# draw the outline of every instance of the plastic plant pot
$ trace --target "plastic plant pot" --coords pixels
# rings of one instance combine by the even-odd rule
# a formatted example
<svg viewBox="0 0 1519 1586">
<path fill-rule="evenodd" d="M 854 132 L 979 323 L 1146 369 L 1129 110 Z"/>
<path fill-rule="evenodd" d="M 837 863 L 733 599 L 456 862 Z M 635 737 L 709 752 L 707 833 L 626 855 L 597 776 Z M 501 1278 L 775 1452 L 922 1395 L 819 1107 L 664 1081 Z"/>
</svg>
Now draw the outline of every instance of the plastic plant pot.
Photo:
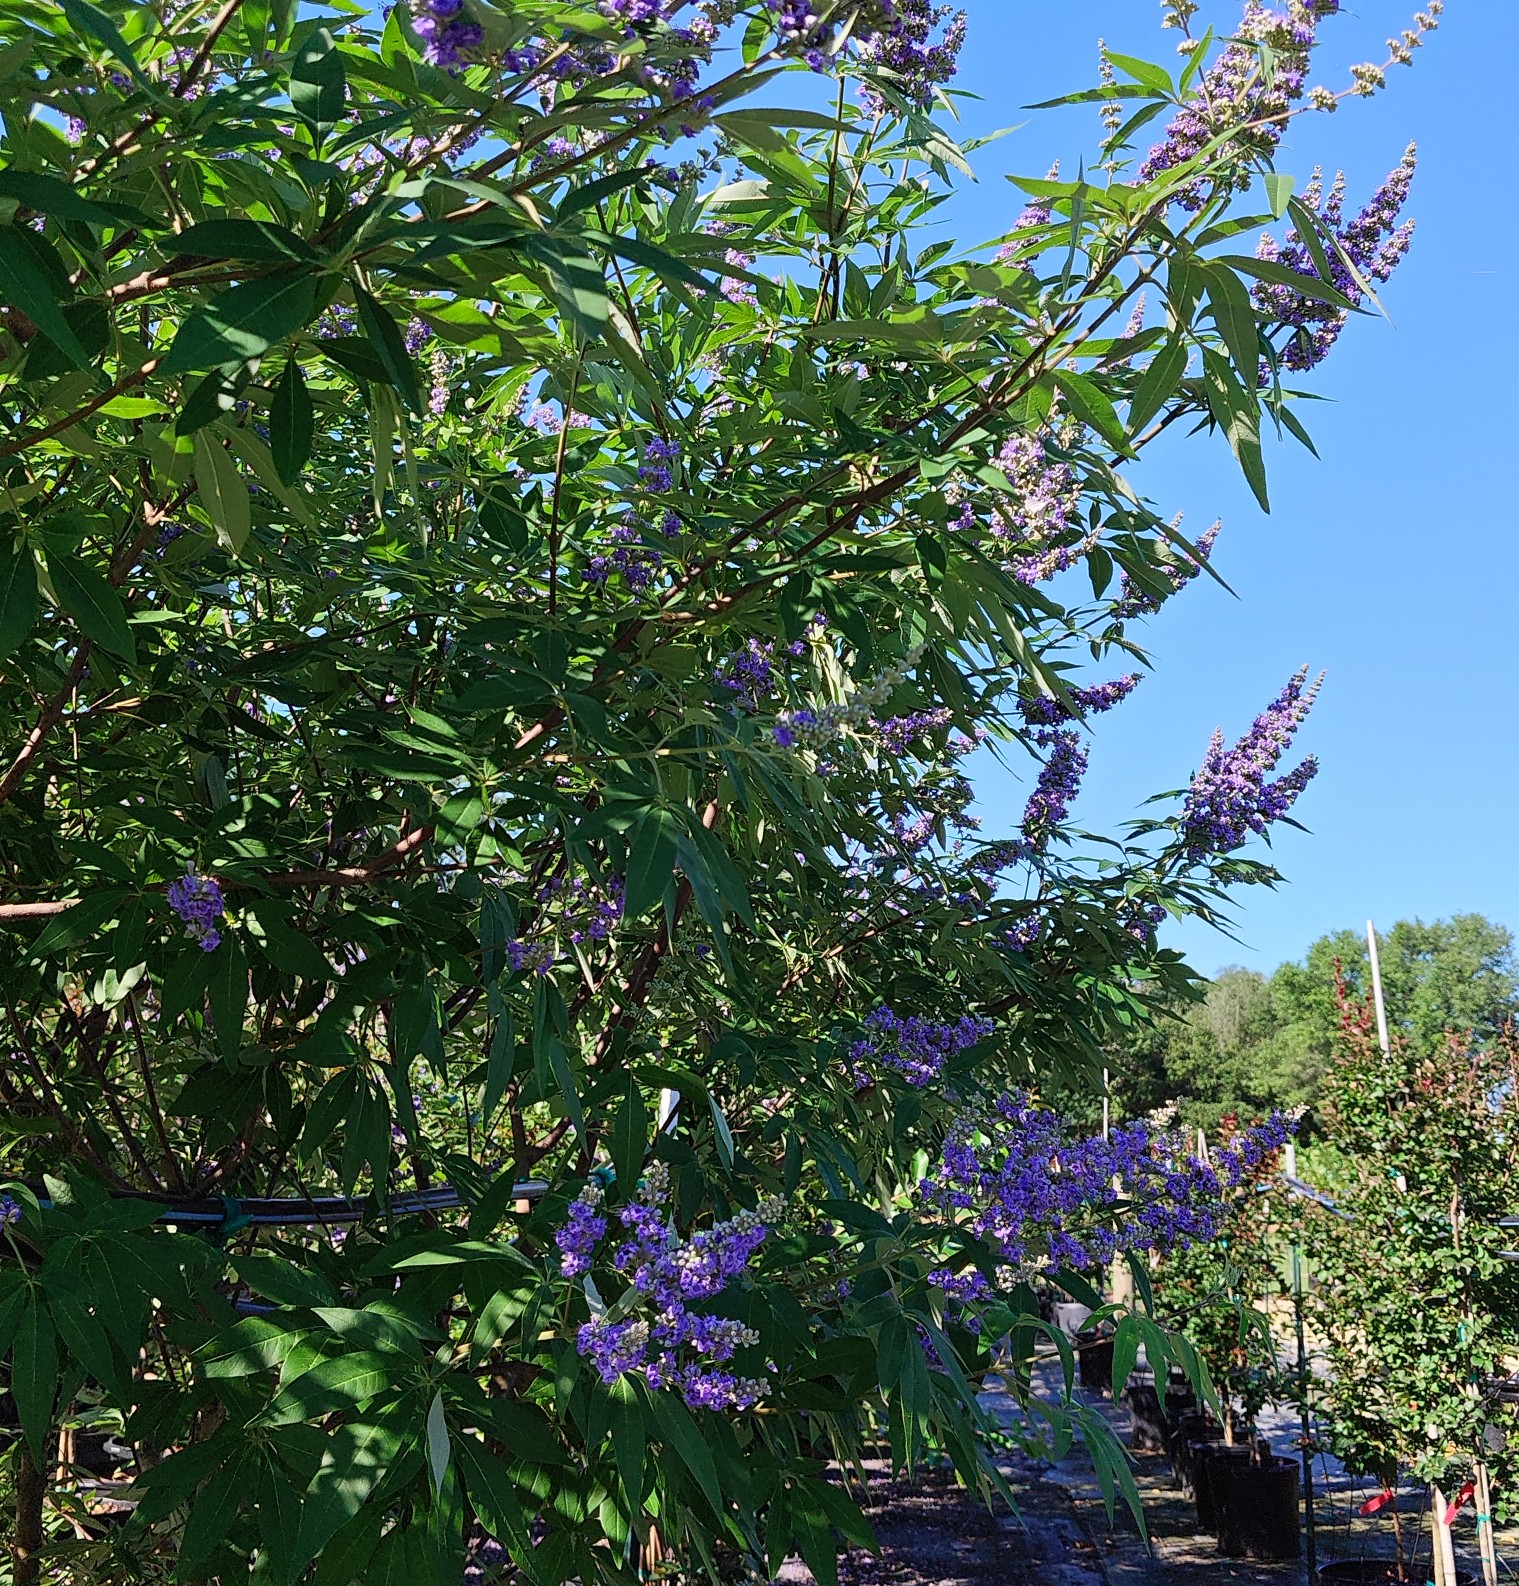
<svg viewBox="0 0 1519 1586">
<path fill-rule="evenodd" d="M 1357 1558 L 1324 1563 L 1319 1566 L 1318 1579 L 1321 1586 L 1400 1586 L 1396 1563 L 1390 1559 Z M 1401 1586 L 1422 1586 L 1428 1577 L 1427 1561 L 1407 1563 L 1405 1579 Z M 1457 1570 L 1456 1586 L 1478 1586 L 1477 1577 L 1466 1571 Z"/>
<path fill-rule="evenodd" d="M 1083 1332 L 1077 1335 L 1078 1367 L 1079 1380 L 1082 1387 L 1092 1391 L 1110 1395 L 1112 1390 L 1113 1339 L 1107 1335 Z"/>
<path fill-rule="evenodd" d="M 1194 1445 L 1194 1459 L 1192 1473 L 1192 1492 L 1197 1511 L 1199 1532 L 1217 1536 L 1219 1532 L 1221 1494 L 1237 1468 L 1248 1465 L 1254 1453 L 1249 1444 L 1230 1444 L 1210 1440 Z"/>
<path fill-rule="evenodd" d="M 1141 1383 L 1129 1385 L 1125 1397 L 1131 1416 L 1131 1449 L 1143 1453 L 1163 1453 L 1166 1448 L 1166 1431 L 1158 1393 L 1152 1385 Z"/>
<path fill-rule="evenodd" d="M 1220 1554 L 1231 1557 L 1244 1557 L 1263 1562 L 1296 1560 L 1301 1554 L 1300 1470 L 1297 1460 L 1276 1456 L 1263 1461 L 1217 1467 L 1212 1494 L 1218 1523 L 1217 1532 Z"/>
</svg>

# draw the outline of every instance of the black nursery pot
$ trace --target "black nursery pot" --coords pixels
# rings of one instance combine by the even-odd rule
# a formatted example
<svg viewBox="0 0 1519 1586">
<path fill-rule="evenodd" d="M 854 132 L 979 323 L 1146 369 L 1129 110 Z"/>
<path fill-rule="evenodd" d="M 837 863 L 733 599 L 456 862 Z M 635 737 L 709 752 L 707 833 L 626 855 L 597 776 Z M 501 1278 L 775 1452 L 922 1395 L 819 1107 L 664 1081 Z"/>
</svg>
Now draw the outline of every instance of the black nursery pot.
<svg viewBox="0 0 1519 1586">
<path fill-rule="evenodd" d="M 120 1442 L 116 1433 L 81 1429 L 76 1429 L 73 1434 L 73 1464 L 94 1475 L 111 1476 L 123 1467 L 133 1463 L 134 1457 L 131 1447 Z"/>
<path fill-rule="evenodd" d="M 1131 1416 L 1131 1448 L 1137 1452 L 1152 1453 L 1164 1452 L 1166 1445 L 1166 1431 L 1158 1393 L 1152 1384 L 1131 1384 L 1125 1395 Z"/>
<path fill-rule="evenodd" d="M 1219 1536 L 1221 1496 L 1235 1470 L 1248 1464 L 1252 1456 L 1250 1444 L 1228 1444 L 1210 1440 L 1193 1444 L 1192 1490 L 1198 1517 L 1198 1531 L 1212 1535 Z"/>
<path fill-rule="evenodd" d="M 1320 1586 L 1399 1586 L 1396 1565 L 1393 1560 L 1360 1558 L 1330 1562 L 1319 1565 L 1318 1576 Z M 1407 1567 L 1406 1586 L 1420 1586 L 1427 1573 L 1425 1564 L 1411 1564 Z M 1477 1577 L 1465 1571 L 1457 1570 L 1456 1586 L 1477 1586 Z"/>
<path fill-rule="evenodd" d="M 1113 1341 L 1111 1337 L 1095 1333 L 1082 1332 L 1077 1334 L 1078 1370 L 1080 1385 L 1088 1390 L 1108 1394 L 1112 1392 Z"/>
<path fill-rule="evenodd" d="M 1191 1486 L 1192 1464 L 1192 1444 L 1207 1441 L 1222 1441 L 1222 1428 L 1204 1411 L 1188 1411 L 1178 1418 L 1167 1439 L 1167 1447 L 1174 1476 L 1181 1487 Z"/>
<path fill-rule="evenodd" d="M 1215 1483 L 1214 1498 L 1217 1512 L 1219 1552 L 1224 1555 L 1265 1562 L 1295 1560 L 1301 1553 L 1300 1472 L 1298 1461 L 1287 1457 L 1273 1457 L 1258 1464 L 1248 1462 L 1220 1472 L 1222 1479 Z"/>
</svg>

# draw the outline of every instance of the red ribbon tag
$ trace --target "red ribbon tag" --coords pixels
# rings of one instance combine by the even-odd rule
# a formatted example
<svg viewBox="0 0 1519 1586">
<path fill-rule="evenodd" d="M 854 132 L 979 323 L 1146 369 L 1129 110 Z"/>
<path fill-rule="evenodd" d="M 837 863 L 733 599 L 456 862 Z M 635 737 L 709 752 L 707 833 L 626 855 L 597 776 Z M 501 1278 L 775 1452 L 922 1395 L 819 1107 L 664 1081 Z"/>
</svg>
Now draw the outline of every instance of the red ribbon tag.
<svg viewBox="0 0 1519 1586">
<path fill-rule="evenodd" d="M 1386 1489 L 1381 1493 L 1360 1506 L 1357 1512 L 1364 1517 L 1376 1514 L 1383 1508 L 1394 1501 L 1395 1495 L 1393 1489 Z"/>
<path fill-rule="evenodd" d="M 1475 1488 L 1474 1481 L 1468 1481 L 1457 1494 L 1453 1502 L 1448 1504 L 1445 1512 L 1444 1523 L 1448 1526 L 1452 1523 L 1462 1507 L 1473 1499 Z"/>
</svg>

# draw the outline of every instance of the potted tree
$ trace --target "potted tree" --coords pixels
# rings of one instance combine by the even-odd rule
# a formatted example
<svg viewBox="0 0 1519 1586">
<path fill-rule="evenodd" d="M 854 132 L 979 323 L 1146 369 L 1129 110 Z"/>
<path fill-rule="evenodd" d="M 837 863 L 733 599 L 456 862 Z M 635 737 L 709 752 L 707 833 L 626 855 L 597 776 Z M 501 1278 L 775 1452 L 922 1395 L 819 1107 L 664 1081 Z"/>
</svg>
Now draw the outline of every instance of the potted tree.
<svg viewBox="0 0 1519 1586">
<path fill-rule="evenodd" d="M 1231 1194 L 1220 1239 L 1173 1252 L 1162 1258 L 1155 1280 L 1158 1307 L 1166 1322 L 1188 1336 L 1216 1389 L 1219 1415 L 1216 1428 L 1198 1424 L 1179 1465 L 1194 1490 L 1200 1530 L 1220 1535 L 1221 1550 L 1271 1558 L 1296 1557 L 1298 1546 L 1296 1463 L 1271 1459 L 1269 1448 L 1255 1437 L 1255 1421 L 1263 1407 L 1287 1391 L 1266 1309 L 1271 1299 L 1284 1293 L 1277 1255 L 1282 1198 L 1274 1193 L 1276 1156 L 1262 1157 Z M 1230 1114 L 1221 1121 L 1226 1141 L 1239 1133 L 1238 1119 Z M 1240 1519 L 1230 1525 L 1226 1512 L 1232 1508 Z"/>
<path fill-rule="evenodd" d="M 1519 1342 L 1519 1271 L 1501 1256 L 1514 1237 L 1496 1224 L 1519 1205 L 1519 1099 L 1515 1086 L 1519 1049 L 1511 1032 L 1486 1043 L 1450 1035 L 1431 1053 L 1398 1036 L 1383 1049 L 1372 1034 L 1371 1015 L 1340 986 L 1341 1054 L 1326 1079 L 1322 1163 L 1331 1206 L 1307 1205 L 1305 1240 L 1313 1264 L 1312 1322 L 1326 1350 L 1323 1396 L 1330 1446 L 1352 1471 L 1373 1476 L 1390 1492 L 1405 1475 L 1448 1495 L 1490 1484 L 1492 1500 L 1478 1510 L 1497 1519 L 1509 1512 L 1514 1468 L 1512 1411 L 1501 1402 L 1498 1385 Z M 1408 1550 L 1396 1504 L 1391 1505 L 1397 1579 L 1406 1579 Z"/>
</svg>

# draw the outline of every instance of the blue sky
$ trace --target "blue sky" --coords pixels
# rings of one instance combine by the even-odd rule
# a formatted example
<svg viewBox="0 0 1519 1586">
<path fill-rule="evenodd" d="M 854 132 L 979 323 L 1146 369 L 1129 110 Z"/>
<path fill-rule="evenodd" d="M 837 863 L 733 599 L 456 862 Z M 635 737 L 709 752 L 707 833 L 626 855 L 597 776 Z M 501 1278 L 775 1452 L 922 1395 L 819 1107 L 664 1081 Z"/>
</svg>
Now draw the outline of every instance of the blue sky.
<svg viewBox="0 0 1519 1586">
<path fill-rule="evenodd" d="M 1309 418 L 1321 461 L 1291 443 L 1268 452 L 1273 513 L 1258 511 L 1222 445 L 1199 435 L 1144 459 L 1135 483 L 1194 533 L 1223 517 L 1215 563 L 1234 596 L 1200 579 L 1149 625 L 1154 672 L 1124 706 L 1099 722 L 1088 787 L 1074 813 L 1090 830 L 1113 831 L 1152 792 L 1184 785 L 1216 724 L 1236 736 L 1302 662 L 1329 671 L 1324 693 L 1298 744 L 1322 763 L 1297 812 L 1310 833 L 1281 832 L 1272 852 L 1288 884 L 1239 895 L 1237 944 L 1192 921 L 1165 930 L 1204 973 L 1234 961 L 1267 970 L 1329 929 L 1474 910 L 1519 929 L 1519 847 L 1512 816 L 1519 765 L 1513 597 L 1519 574 L 1509 477 L 1519 453 L 1508 385 L 1519 315 L 1514 275 L 1519 211 L 1506 175 L 1486 154 L 1499 106 L 1508 104 L 1513 0 L 1452 0 L 1441 27 L 1380 96 L 1295 120 L 1278 164 L 1304 181 L 1315 162 L 1345 169 L 1356 206 L 1416 138 L 1421 158 L 1410 207 L 1419 224 L 1412 251 L 1382 296 L 1391 318 L 1355 321 L 1315 377 L 1322 401 Z M 1020 107 L 1095 82 L 1097 37 L 1115 50 L 1174 65 L 1176 34 L 1159 29 L 1160 5 L 1142 0 L 963 0 L 971 26 L 958 84 L 982 97 L 962 108 L 968 134 L 1023 124 L 972 158 L 980 182 L 953 203 L 946 225 L 965 244 L 1003 231 L 1021 205 L 1004 172 L 1040 175 L 1057 155 L 1071 172 L 1096 141 L 1092 107 L 1030 113 Z M 1385 59 L 1385 38 L 1409 22 L 1413 0 L 1368 0 L 1325 25 L 1314 78 L 1340 87 L 1352 61 Z M 1017 820 L 1026 788 L 983 759 L 975 780 L 986 826 L 1003 831 Z M 1208 3 L 1202 16 L 1227 33 L 1239 7 Z"/>
</svg>

